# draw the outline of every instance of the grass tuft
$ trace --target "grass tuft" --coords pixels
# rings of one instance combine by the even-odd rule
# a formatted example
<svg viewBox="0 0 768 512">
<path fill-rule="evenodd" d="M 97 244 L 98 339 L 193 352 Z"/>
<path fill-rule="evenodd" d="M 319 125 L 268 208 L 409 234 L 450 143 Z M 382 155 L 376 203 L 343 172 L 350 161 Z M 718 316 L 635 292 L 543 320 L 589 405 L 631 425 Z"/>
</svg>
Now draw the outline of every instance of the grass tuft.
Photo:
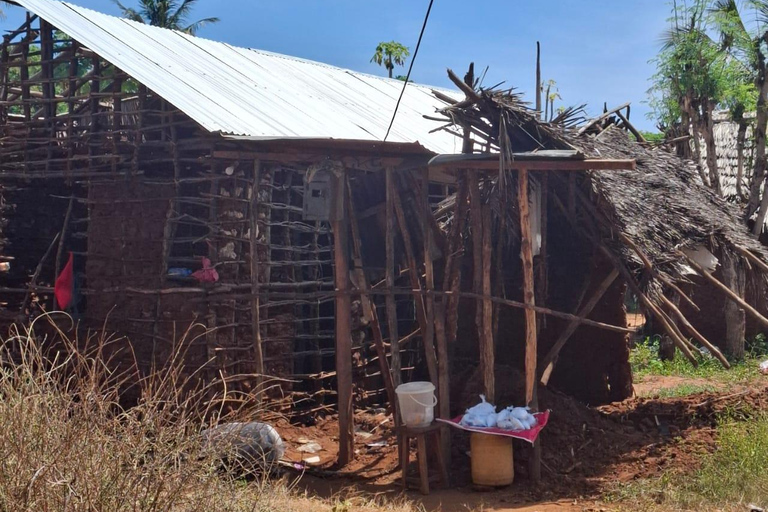
<svg viewBox="0 0 768 512">
<path fill-rule="evenodd" d="M 623 485 L 607 496 L 608 500 L 643 509 L 659 508 L 665 510 L 744 510 L 746 505 L 753 504 L 765 506 L 768 502 L 768 458 L 768 414 L 762 413 L 755 416 L 749 421 L 741 421 L 724 416 L 718 428 L 719 446 L 714 453 L 704 456 L 700 468 L 689 474 L 666 473 L 660 478 L 642 480 Z"/>
<path fill-rule="evenodd" d="M 220 456 L 205 449 L 199 432 L 208 425 L 231 418 L 207 397 L 205 389 L 196 390 L 183 376 L 181 352 L 167 366 L 140 380 L 132 368 L 120 370 L 103 356 L 110 352 L 108 339 L 99 338 L 88 350 L 77 340 L 70 340 L 61 333 L 54 349 L 51 340 L 37 337 L 32 326 L 26 331 L 14 331 L 8 340 L 0 341 L 0 449 L 0 511 L 168 511 L 172 512 L 247 511 L 271 511 L 306 512 L 338 510 L 407 512 L 414 510 L 407 502 L 383 505 L 358 498 L 328 502 L 295 493 L 288 481 L 263 478 L 243 480 L 222 471 Z M 118 391 L 129 383 L 139 388 L 140 402 L 129 410 L 120 407 Z M 178 346 L 189 346 L 193 340 L 182 340 Z"/>
<path fill-rule="evenodd" d="M 675 353 L 675 357 L 671 360 L 665 361 L 660 360 L 658 354 L 658 339 L 646 338 L 642 343 L 638 343 L 630 352 L 630 362 L 633 371 L 633 375 L 641 380 L 645 377 L 654 375 L 709 379 L 722 384 L 748 384 L 760 378 L 759 363 L 767 358 L 764 346 L 751 344 L 751 349 L 743 360 L 732 362 L 732 369 L 726 370 L 717 359 L 710 355 L 699 355 L 698 360 L 699 364 L 698 368 L 694 367 L 678 349 Z"/>
</svg>

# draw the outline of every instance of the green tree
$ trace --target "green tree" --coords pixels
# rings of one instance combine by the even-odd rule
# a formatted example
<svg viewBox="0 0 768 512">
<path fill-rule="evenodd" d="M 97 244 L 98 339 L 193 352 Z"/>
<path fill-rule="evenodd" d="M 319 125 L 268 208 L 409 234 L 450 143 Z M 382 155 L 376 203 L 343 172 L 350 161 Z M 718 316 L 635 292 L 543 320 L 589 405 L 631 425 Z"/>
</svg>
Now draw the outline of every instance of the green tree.
<svg viewBox="0 0 768 512">
<path fill-rule="evenodd" d="M 379 65 L 383 66 L 387 69 L 389 78 L 393 78 L 393 70 L 395 66 L 404 66 L 407 59 L 410 55 L 409 48 L 395 41 L 382 42 L 377 45 L 375 52 L 370 62 L 374 62 Z"/>
<path fill-rule="evenodd" d="M 663 36 L 664 46 L 655 60 L 657 71 L 653 78 L 654 84 L 650 91 L 652 98 L 650 103 L 663 130 L 672 132 L 674 127 L 680 127 L 680 131 L 693 134 L 694 155 L 702 181 L 718 193 L 722 193 L 717 161 L 717 150 L 714 135 L 714 112 L 725 105 L 734 87 L 731 82 L 736 79 L 743 80 L 738 73 L 739 65 L 723 53 L 720 46 L 709 34 L 708 0 L 697 0 L 689 6 L 674 7 L 671 23 L 673 27 Z M 708 174 L 704 172 L 700 139 L 705 143 Z"/>
<path fill-rule="evenodd" d="M 188 23 L 188 18 L 197 0 L 140 0 L 138 9 L 125 7 L 119 0 L 112 1 L 120 8 L 124 17 L 137 22 L 170 29 L 178 30 L 193 35 L 206 24 L 219 22 L 219 18 L 211 17 Z"/>
<path fill-rule="evenodd" d="M 760 196 L 766 182 L 768 163 L 766 152 L 766 133 L 768 126 L 768 0 L 747 0 L 741 5 L 735 0 L 714 0 L 711 10 L 714 22 L 719 31 L 722 49 L 732 61 L 742 66 L 744 74 L 751 80 L 752 91 L 743 90 L 739 93 L 748 98 L 753 90 L 756 97 L 754 106 L 745 99 L 742 105 L 737 103 L 734 119 L 740 122 L 739 143 L 743 146 L 743 138 L 746 133 L 746 122 L 742 115 L 753 108 L 756 112 L 755 133 L 755 156 L 750 184 L 750 190 L 745 215 L 748 220 L 757 212 L 753 232 L 756 236 L 761 233 L 768 210 L 768 194 L 764 193 Z M 747 20 L 756 20 L 751 25 Z M 753 30 L 747 29 L 753 25 Z"/>
</svg>

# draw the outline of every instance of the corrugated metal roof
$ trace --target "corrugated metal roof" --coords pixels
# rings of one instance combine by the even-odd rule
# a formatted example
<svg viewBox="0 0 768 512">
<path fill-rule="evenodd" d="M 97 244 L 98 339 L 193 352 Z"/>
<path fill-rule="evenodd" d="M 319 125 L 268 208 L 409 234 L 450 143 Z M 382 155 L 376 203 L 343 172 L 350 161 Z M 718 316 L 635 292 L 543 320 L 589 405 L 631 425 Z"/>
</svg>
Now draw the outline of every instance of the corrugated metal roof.
<svg viewBox="0 0 768 512">
<path fill-rule="evenodd" d="M 263 51 L 236 47 L 170 30 L 145 25 L 55 0 L 16 0 L 19 4 L 47 21 L 139 81 L 184 112 L 208 131 L 260 138 L 294 138 L 366 140 L 381 140 L 385 134 L 403 84 L 398 80 L 378 77 L 320 63 Z M 396 142 L 417 142 L 437 153 L 455 153 L 460 151 L 461 140 L 443 131 L 429 134 L 439 125 L 422 117 L 443 105 L 431 94 L 429 86 L 408 84 L 388 141 Z M 459 99 L 455 92 L 443 91 Z"/>
</svg>

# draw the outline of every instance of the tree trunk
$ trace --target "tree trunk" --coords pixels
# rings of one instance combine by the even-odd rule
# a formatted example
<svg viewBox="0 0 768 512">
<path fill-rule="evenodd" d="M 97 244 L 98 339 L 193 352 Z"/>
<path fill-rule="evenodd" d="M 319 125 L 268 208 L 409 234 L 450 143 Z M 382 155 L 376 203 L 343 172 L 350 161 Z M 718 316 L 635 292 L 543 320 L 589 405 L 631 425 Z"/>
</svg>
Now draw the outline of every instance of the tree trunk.
<svg viewBox="0 0 768 512">
<path fill-rule="evenodd" d="M 702 136 L 704 139 L 707 151 L 706 160 L 708 171 L 710 186 L 718 195 L 722 197 L 722 188 L 719 175 L 717 159 L 717 152 L 716 143 L 714 135 L 714 119 L 713 121 L 714 106 L 711 101 L 705 100 L 705 110 L 704 114 L 698 123 L 700 127 Z"/>
<path fill-rule="evenodd" d="M 691 135 L 693 143 L 693 155 L 700 178 L 705 186 L 710 187 L 711 184 L 707 175 L 704 170 L 704 167 L 701 155 L 701 150 L 698 129 L 697 115 L 693 111 L 690 100 L 691 99 L 685 98 L 681 106 L 682 114 L 682 119 L 683 125 Z"/>
<path fill-rule="evenodd" d="M 745 349 L 745 310 L 731 300 L 726 300 L 725 305 L 725 310 L 724 314 L 726 326 L 725 353 L 736 360 L 744 357 Z M 722 268 L 723 283 L 740 297 L 744 298 L 745 284 L 745 273 L 736 256 L 727 252 L 727 250 L 722 250 L 719 255 Z"/>
</svg>

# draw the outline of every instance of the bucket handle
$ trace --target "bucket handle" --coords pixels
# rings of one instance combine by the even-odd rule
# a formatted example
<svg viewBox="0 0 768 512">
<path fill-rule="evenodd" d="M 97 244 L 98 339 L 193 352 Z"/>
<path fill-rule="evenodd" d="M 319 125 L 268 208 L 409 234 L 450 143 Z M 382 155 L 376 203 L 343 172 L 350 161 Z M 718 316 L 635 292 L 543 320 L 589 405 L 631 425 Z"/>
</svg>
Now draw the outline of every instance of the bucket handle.
<svg viewBox="0 0 768 512">
<path fill-rule="evenodd" d="M 424 407 L 434 407 L 437 405 L 438 401 L 436 396 L 434 395 L 432 396 L 433 402 L 432 404 L 425 404 L 416 399 L 413 395 L 410 395 L 410 398 L 419 405 L 423 406 Z"/>
</svg>

